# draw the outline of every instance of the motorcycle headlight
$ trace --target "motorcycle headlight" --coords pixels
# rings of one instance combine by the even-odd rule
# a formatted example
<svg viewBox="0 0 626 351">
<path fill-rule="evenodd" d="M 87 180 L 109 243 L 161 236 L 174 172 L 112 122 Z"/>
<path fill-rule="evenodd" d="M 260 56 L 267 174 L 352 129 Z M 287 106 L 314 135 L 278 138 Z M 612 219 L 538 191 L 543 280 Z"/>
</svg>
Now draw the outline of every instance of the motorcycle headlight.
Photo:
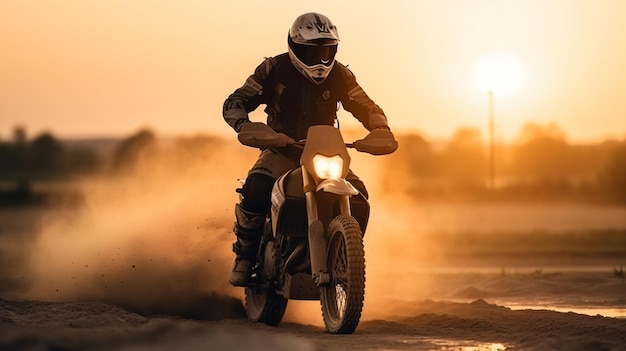
<svg viewBox="0 0 626 351">
<path fill-rule="evenodd" d="M 316 154 L 313 158 L 314 169 L 318 177 L 322 179 L 336 179 L 341 178 L 343 169 L 343 159 L 338 155 L 328 157 L 320 154 Z"/>
</svg>

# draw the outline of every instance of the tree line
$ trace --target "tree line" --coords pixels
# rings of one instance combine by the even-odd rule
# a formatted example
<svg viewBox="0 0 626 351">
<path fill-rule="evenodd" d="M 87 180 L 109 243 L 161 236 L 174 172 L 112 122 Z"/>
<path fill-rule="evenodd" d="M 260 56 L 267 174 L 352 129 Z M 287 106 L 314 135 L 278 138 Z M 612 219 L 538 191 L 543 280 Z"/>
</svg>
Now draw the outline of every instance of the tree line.
<svg viewBox="0 0 626 351">
<path fill-rule="evenodd" d="M 12 140 L 0 140 L 0 206 L 10 206 L 67 202 L 68 197 L 73 202 L 80 201 L 80 190 L 72 190 L 72 182 L 78 180 L 95 176 L 113 178 L 121 176 L 134 175 L 142 176 L 141 172 L 148 172 L 159 167 L 169 167 L 182 170 L 193 162 L 204 162 L 220 149 L 218 138 L 202 135 L 180 138 L 166 143 L 166 147 L 152 130 L 145 128 L 123 138 L 115 139 L 77 141 L 73 140 L 60 140 L 50 132 L 43 132 L 30 139 L 26 137 L 26 131 L 22 128 L 15 128 Z M 35 190 L 36 185 L 49 184 L 45 191 Z"/>
<path fill-rule="evenodd" d="M 27 139 L 25 131 L 21 128 L 15 128 L 13 140 L 9 141 L 0 141 L 0 182 L 27 182 L 68 181 L 97 174 L 113 176 L 134 171 L 140 164 L 148 162 L 160 162 L 166 158 L 170 161 L 175 159 L 188 160 L 191 154 L 201 157 L 207 157 L 207 153 L 211 153 L 217 150 L 218 138 L 200 135 L 189 137 L 179 138 L 172 142 L 166 147 L 161 147 L 159 137 L 150 129 L 142 129 L 126 137 L 108 140 L 106 150 L 96 142 L 77 143 L 58 139 L 51 132 L 43 132 L 31 139 Z"/>
<path fill-rule="evenodd" d="M 83 148 L 68 148 L 50 132 L 44 132 L 38 135 L 31 140 L 27 140 L 25 130 L 21 128 L 16 128 L 13 141 L 6 141 L 0 142 L 0 180 L 7 181 L 38 181 L 63 179 L 71 175 L 85 174 L 99 170 L 101 162 L 94 150 Z"/>
<path fill-rule="evenodd" d="M 449 140 L 441 142 L 430 141 L 417 133 L 397 135 L 400 146 L 397 152 L 382 159 L 381 185 L 386 192 L 409 195 L 418 199 L 463 200 L 508 200 L 557 201 L 564 200 L 620 203 L 626 205 L 626 140 L 611 140 L 590 144 L 575 144 L 569 142 L 565 133 L 556 125 L 527 124 L 513 144 L 496 143 L 493 161 L 489 155 L 488 146 L 477 129 L 459 128 Z M 17 183 L 24 194 L 31 182 L 65 181 L 97 174 L 115 175 L 135 169 L 142 162 L 162 162 L 164 154 L 170 160 L 182 160 L 191 157 L 206 159 L 214 152 L 220 152 L 218 145 L 228 143 L 215 137 L 201 136 L 179 139 L 168 148 L 159 148 L 158 137 L 149 129 L 143 129 L 116 141 L 109 152 L 103 153 L 93 148 L 73 145 L 58 139 L 50 132 L 43 132 L 29 140 L 22 128 L 15 128 L 13 140 L 0 142 L 0 196 L 3 183 Z M 493 162 L 495 186 L 490 183 L 490 165 Z"/>
<path fill-rule="evenodd" d="M 477 129 L 459 128 L 450 140 L 440 144 L 428 141 L 419 134 L 399 135 L 399 150 L 385 159 L 385 172 L 382 184 L 386 190 L 414 194 L 419 198 L 484 200 L 496 199 L 557 201 L 561 200 L 626 203 L 626 140 L 608 140 L 591 144 L 573 144 L 568 141 L 565 133 L 556 124 L 526 124 L 515 142 L 508 145 L 496 142 L 493 160 L 486 144 Z M 495 185 L 491 186 L 491 163 L 493 163 Z"/>
</svg>

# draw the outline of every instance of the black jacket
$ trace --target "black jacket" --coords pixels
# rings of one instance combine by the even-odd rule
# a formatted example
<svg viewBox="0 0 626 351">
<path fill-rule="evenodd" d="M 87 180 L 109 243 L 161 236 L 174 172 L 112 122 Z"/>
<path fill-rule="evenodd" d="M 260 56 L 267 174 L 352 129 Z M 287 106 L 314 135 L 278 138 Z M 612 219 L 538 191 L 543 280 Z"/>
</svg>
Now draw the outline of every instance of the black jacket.
<svg viewBox="0 0 626 351">
<path fill-rule="evenodd" d="M 249 77 L 244 85 L 233 92 L 226 100 L 223 107 L 223 116 L 226 122 L 238 132 L 242 122 L 249 121 L 248 114 L 262 104 L 266 105 L 265 111 L 268 115 L 267 124 L 276 131 L 284 133 L 296 140 L 305 139 L 308 127 L 314 125 L 333 125 L 337 117 L 338 103 L 342 104 L 345 110 L 350 112 L 369 130 L 380 127 L 387 127 L 387 120 L 381 108 L 372 101 L 358 84 L 354 75 L 347 67 L 338 62 L 335 63 L 326 80 L 318 86 L 305 77 L 293 66 L 287 53 L 278 56 L 268 58 L 256 68 L 254 74 Z"/>
</svg>

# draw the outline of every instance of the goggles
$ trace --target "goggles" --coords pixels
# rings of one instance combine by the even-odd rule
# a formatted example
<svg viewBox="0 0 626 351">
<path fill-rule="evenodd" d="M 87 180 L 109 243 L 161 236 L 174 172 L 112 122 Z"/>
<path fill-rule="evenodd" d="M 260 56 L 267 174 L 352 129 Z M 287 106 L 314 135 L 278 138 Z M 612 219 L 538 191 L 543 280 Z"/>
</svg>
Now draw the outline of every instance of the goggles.
<svg viewBox="0 0 626 351">
<path fill-rule="evenodd" d="M 323 46 L 306 45 L 300 44 L 295 44 L 292 48 L 295 54 L 302 63 L 308 66 L 314 66 L 320 64 L 322 64 L 328 67 L 333 64 L 335 55 L 337 51 L 337 45 Z"/>
</svg>

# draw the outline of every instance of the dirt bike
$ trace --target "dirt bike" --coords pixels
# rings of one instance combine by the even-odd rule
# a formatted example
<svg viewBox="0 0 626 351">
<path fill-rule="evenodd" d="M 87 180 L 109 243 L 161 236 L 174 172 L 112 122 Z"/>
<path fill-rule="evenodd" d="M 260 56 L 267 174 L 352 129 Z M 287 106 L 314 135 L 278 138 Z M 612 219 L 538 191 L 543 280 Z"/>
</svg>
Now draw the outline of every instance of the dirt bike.
<svg viewBox="0 0 626 351">
<path fill-rule="evenodd" d="M 365 291 L 365 265 L 363 237 L 369 217 L 369 202 L 345 178 L 349 171 L 350 159 L 347 148 L 376 155 L 389 154 L 397 149 L 397 142 L 390 131 L 381 129 L 372 131 L 367 137 L 350 144 L 345 144 L 339 129 L 332 126 L 321 125 L 310 127 L 305 141 L 287 143 L 302 147 L 301 166 L 290 170 L 276 180 L 271 193 L 271 211 L 266 221 L 258 256 L 258 262 L 253 271 L 251 283 L 245 289 L 245 305 L 248 319 L 276 326 L 281 322 L 289 299 L 300 300 L 320 300 L 325 329 L 330 333 L 345 334 L 353 333 L 360 321 Z M 286 135 L 277 133 L 265 124 L 253 123 L 239 133 L 238 138 L 242 144 L 263 149 L 285 144 Z"/>
</svg>

